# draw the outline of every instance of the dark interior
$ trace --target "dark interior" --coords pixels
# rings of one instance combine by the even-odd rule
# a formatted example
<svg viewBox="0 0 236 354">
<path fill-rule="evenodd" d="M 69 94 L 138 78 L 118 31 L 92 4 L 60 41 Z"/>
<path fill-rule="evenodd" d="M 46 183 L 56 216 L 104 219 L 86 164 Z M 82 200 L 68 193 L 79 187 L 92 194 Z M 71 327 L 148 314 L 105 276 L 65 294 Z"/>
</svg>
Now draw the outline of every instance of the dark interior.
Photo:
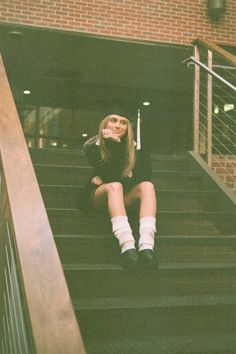
<svg viewBox="0 0 236 354">
<path fill-rule="evenodd" d="M 177 153 L 192 149 L 192 118 L 193 70 L 188 70 L 182 61 L 192 55 L 192 46 L 177 45 L 166 43 L 139 42 L 98 37 L 74 32 L 18 25 L 0 24 L 0 49 L 4 62 L 19 114 L 29 146 L 36 147 L 52 147 L 75 148 L 80 147 L 87 138 L 96 134 L 99 122 L 107 113 L 116 113 L 128 116 L 134 120 L 137 115 L 137 109 L 141 110 L 143 131 L 148 139 L 151 151 L 162 154 Z M 26 89 L 32 92 L 27 95 L 23 93 Z M 149 106 L 142 105 L 146 101 L 150 102 Z"/>
</svg>

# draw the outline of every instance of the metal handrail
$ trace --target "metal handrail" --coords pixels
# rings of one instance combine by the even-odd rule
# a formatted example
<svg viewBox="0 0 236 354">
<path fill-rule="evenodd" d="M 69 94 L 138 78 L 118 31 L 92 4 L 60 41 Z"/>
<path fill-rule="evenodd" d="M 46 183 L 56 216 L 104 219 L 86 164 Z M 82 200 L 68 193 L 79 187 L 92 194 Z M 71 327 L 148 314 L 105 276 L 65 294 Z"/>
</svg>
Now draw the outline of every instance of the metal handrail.
<svg viewBox="0 0 236 354">
<path fill-rule="evenodd" d="M 205 40 L 193 40 L 194 48 L 194 55 L 184 60 L 182 63 L 193 64 L 195 73 L 194 82 L 194 152 L 199 155 L 205 160 L 207 160 L 208 166 L 213 169 L 215 173 L 219 175 L 229 187 L 236 191 L 236 177 L 235 173 L 234 162 L 230 162 L 236 160 L 235 149 L 236 147 L 233 138 L 231 140 L 231 136 L 236 137 L 236 131 L 228 124 L 225 123 L 217 113 L 213 111 L 214 104 L 224 118 L 226 117 L 235 122 L 225 111 L 220 109 L 219 105 L 227 103 L 225 99 L 227 96 L 228 102 L 235 102 L 236 86 L 222 75 L 228 72 L 228 68 L 223 65 L 226 61 L 232 65 L 229 69 L 236 68 L 236 57 L 222 48 L 215 44 Z M 214 69 L 219 67 L 225 70 L 220 74 L 214 71 Z M 218 123 L 222 124 L 228 130 L 218 128 Z M 217 170 L 216 163 L 222 168 Z M 231 74 L 233 81 L 235 76 Z"/>
<path fill-rule="evenodd" d="M 235 86 L 228 81 L 226 80 L 221 76 L 211 69 L 209 68 L 203 63 L 192 56 L 183 61 L 182 64 L 188 63 L 192 61 L 193 62 L 204 69 L 205 70 L 211 75 L 229 87 L 235 92 L 236 92 L 236 86 Z"/>
</svg>

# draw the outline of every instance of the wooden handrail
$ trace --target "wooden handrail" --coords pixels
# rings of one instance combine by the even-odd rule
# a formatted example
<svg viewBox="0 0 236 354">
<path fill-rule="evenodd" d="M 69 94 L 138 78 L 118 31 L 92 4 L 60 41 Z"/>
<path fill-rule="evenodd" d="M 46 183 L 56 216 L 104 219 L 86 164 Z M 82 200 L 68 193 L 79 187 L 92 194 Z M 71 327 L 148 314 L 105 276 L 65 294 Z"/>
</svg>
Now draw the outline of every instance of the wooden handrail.
<svg viewBox="0 0 236 354">
<path fill-rule="evenodd" d="M 236 67 L 236 56 L 230 53 L 218 45 L 207 40 L 200 39 L 196 39 L 191 43 L 194 45 L 200 46 L 204 48 L 208 49 L 216 53 L 229 63 L 235 65 Z"/>
<path fill-rule="evenodd" d="M 0 151 L 12 221 L 14 238 L 22 289 L 32 334 L 36 354 L 84 354 L 85 351 L 62 268 L 42 198 L 16 109 L 1 56 L 0 58 Z"/>
</svg>

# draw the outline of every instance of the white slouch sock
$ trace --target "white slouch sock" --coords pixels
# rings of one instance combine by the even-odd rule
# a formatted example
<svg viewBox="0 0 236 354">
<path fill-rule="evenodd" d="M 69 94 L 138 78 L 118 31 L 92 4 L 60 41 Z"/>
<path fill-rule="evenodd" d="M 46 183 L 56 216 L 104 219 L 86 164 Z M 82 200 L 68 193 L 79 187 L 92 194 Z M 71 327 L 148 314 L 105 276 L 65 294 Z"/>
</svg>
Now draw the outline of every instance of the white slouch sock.
<svg viewBox="0 0 236 354">
<path fill-rule="evenodd" d="M 135 242 L 130 225 L 128 221 L 128 217 L 126 216 L 119 216 L 111 218 L 112 226 L 112 230 L 115 236 L 118 240 L 121 248 L 121 253 L 122 253 L 130 249 L 134 249 L 135 247 Z"/>
<path fill-rule="evenodd" d="M 154 242 L 156 229 L 156 218 L 154 217 L 144 217 L 140 219 L 140 224 L 139 231 L 140 235 L 139 242 L 139 251 L 141 251 L 145 249 L 148 249 L 153 250 L 154 246 Z"/>
</svg>

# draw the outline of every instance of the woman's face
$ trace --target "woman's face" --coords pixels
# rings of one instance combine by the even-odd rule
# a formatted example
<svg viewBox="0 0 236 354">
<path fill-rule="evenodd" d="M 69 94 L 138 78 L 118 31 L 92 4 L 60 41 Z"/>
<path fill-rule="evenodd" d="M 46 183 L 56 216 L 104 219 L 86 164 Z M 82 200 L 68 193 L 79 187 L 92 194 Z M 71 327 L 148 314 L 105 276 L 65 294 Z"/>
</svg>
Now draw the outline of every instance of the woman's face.
<svg viewBox="0 0 236 354">
<path fill-rule="evenodd" d="M 112 115 L 110 119 L 108 121 L 105 126 L 105 129 L 110 129 L 114 135 L 115 134 L 117 137 L 121 138 L 126 134 L 128 127 L 128 119 L 124 117 L 117 115 Z"/>
</svg>

